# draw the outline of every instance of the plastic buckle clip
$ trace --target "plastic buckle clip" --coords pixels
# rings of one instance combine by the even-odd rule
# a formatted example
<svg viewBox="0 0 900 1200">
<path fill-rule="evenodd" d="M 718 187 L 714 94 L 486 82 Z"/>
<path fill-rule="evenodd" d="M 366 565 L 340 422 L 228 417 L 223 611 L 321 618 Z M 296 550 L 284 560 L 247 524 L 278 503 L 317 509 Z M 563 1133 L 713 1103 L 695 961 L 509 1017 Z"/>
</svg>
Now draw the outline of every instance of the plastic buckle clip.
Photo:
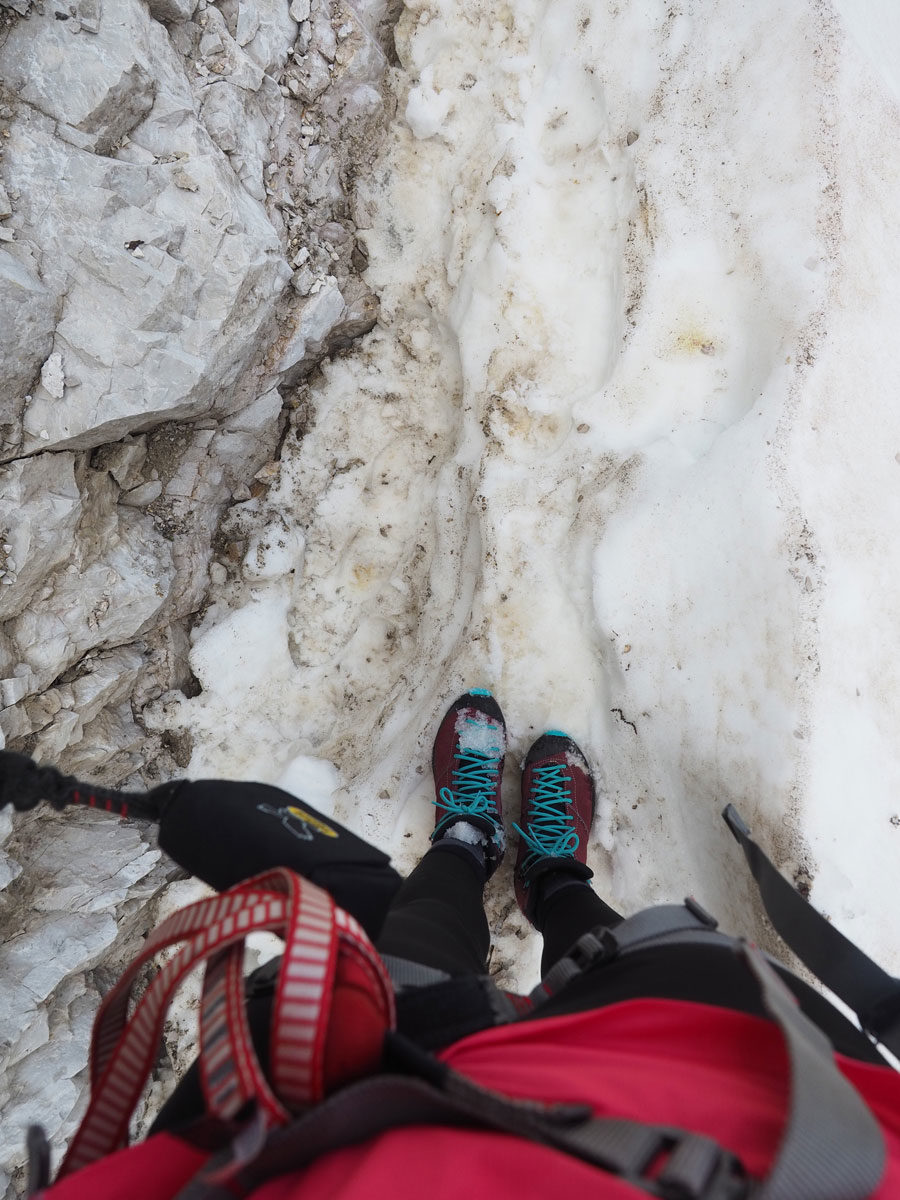
<svg viewBox="0 0 900 1200">
<path fill-rule="evenodd" d="M 750 1195 L 750 1183 L 743 1164 L 734 1154 L 710 1139 L 694 1134 L 685 1134 L 669 1146 L 667 1159 L 652 1181 L 655 1186 L 652 1193 L 666 1200 L 747 1200 Z"/>
<path fill-rule="evenodd" d="M 699 903 L 693 896 L 687 896 L 684 900 L 684 906 L 689 912 L 711 930 L 718 928 L 718 920 L 705 909 Z"/>
<path fill-rule="evenodd" d="M 619 948 L 613 932 L 608 927 L 601 927 L 584 933 L 570 949 L 567 956 L 582 973 L 594 966 L 613 957 L 617 952 Z"/>
</svg>

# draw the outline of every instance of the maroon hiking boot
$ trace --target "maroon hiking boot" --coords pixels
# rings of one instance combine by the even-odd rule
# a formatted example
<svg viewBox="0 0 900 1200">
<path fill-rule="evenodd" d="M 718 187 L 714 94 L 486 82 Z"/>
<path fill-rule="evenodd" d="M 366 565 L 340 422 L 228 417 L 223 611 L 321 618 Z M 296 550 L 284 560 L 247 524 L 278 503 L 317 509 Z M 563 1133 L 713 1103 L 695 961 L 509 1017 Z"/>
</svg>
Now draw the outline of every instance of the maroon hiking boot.
<svg viewBox="0 0 900 1200">
<path fill-rule="evenodd" d="M 437 809 L 432 842 L 439 841 L 456 823 L 465 822 L 483 834 L 486 871 L 488 879 L 501 863 L 506 847 L 501 806 L 501 784 L 506 745 L 506 728 L 501 708 L 487 689 L 473 689 L 453 702 L 442 721 L 435 740 L 432 759 Z"/>
<path fill-rule="evenodd" d="M 520 836 L 514 879 L 517 902 L 524 915 L 533 923 L 538 900 L 539 881 L 550 872 L 566 872 L 579 880 L 588 881 L 593 874 L 586 864 L 588 841 L 595 808 L 595 794 L 591 771 L 584 755 L 572 738 L 560 731 L 553 730 L 544 734 L 532 745 L 523 764 L 521 823 L 513 826 Z"/>
</svg>

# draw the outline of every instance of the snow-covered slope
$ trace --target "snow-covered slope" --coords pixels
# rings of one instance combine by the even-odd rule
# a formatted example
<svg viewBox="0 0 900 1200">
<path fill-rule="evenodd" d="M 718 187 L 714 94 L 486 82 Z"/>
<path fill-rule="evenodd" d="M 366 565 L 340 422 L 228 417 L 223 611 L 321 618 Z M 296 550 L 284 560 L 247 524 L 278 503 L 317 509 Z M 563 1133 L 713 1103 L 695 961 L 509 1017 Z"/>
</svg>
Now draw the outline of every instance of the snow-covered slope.
<svg viewBox="0 0 900 1200">
<path fill-rule="evenodd" d="M 240 580 L 223 586 L 196 635 L 191 662 L 204 692 L 163 705 L 157 719 L 193 734 L 192 772 L 276 779 L 298 754 L 331 760 L 342 773 L 333 810 L 410 867 L 427 844 L 430 742 L 444 706 L 467 685 L 490 685 L 504 706 L 516 756 L 548 725 L 566 727 L 585 745 L 602 784 L 591 861 L 604 896 L 627 910 L 692 891 L 732 929 L 756 927 L 738 854 L 717 814 L 729 800 L 830 917 L 889 967 L 900 968 L 893 883 L 900 836 L 896 582 L 899 578 L 900 419 L 894 334 L 898 304 L 898 111 L 890 45 L 900 49 L 896 18 L 877 4 L 602 3 L 411 0 L 396 31 L 401 63 L 391 80 L 400 105 L 386 152 L 357 198 L 382 320 L 361 348 L 327 366 L 308 394 L 269 497 L 233 509 L 232 529 L 251 539 Z M 508 873 L 491 885 L 496 967 L 522 986 L 534 977 L 537 948 L 511 904 Z"/>
</svg>

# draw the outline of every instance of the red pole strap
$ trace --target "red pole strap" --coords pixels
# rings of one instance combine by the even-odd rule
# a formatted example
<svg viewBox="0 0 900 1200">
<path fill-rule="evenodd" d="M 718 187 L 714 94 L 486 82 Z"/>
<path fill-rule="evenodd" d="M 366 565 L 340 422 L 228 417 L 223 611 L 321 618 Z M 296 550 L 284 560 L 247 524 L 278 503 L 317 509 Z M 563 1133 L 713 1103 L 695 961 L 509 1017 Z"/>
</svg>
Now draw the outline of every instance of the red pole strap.
<svg viewBox="0 0 900 1200">
<path fill-rule="evenodd" d="M 125 1145 L 129 1120 L 149 1076 L 171 998 L 187 974 L 202 961 L 207 960 L 200 1016 L 200 1075 L 209 1112 L 228 1121 L 250 1100 L 255 1099 L 268 1127 L 288 1122 L 290 1114 L 318 1101 L 324 1096 L 324 1061 L 332 996 L 346 956 L 366 979 L 374 1006 L 388 1028 L 394 1025 L 393 995 L 387 973 L 364 931 L 350 915 L 337 908 L 328 893 L 284 868 L 252 878 L 223 894 L 200 901 L 176 913 L 161 924 L 100 1006 L 93 1030 L 90 1060 L 91 1102 L 59 1171 L 59 1179 Z M 243 951 L 246 934 L 264 930 L 282 935 L 285 946 L 274 1002 L 271 1041 L 271 1086 L 259 1064 L 249 1033 L 244 1000 Z M 185 942 L 156 975 L 128 1019 L 133 987 L 142 968 L 161 950 Z"/>
</svg>

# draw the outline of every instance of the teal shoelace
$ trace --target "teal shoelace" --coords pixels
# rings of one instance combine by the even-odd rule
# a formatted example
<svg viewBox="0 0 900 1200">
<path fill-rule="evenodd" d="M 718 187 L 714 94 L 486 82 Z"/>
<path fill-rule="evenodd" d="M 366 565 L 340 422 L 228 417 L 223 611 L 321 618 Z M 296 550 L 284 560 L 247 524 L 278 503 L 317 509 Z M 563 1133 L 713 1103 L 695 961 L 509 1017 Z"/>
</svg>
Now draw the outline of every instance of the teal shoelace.
<svg viewBox="0 0 900 1200">
<path fill-rule="evenodd" d="M 490 752 L 465 748 L 453 754 L 458 764 L 452 772 L 452 787 L 441 787 L 438 799 L 431 802 L 447 815 L 480 815 L 496 818 L 494 791 L 495 793 L 500 754 L 499 747 Z"/>
<path fill-rule="evenodd" d="M 579 845 L 579 837 L 574 828 L 570 809 L 571 799 L 571 783 L 566 766 L 559 764 L 550 764 L 546 766 L 535 768 L 533 774 L 534 787 L 530 810 L 530 821 L 525 831 L 517 823 L 512 827 L 519 833 L 531 852 L 522 864 L 526 870 L 536 858 L 573 856 Z"/>
</svg>

